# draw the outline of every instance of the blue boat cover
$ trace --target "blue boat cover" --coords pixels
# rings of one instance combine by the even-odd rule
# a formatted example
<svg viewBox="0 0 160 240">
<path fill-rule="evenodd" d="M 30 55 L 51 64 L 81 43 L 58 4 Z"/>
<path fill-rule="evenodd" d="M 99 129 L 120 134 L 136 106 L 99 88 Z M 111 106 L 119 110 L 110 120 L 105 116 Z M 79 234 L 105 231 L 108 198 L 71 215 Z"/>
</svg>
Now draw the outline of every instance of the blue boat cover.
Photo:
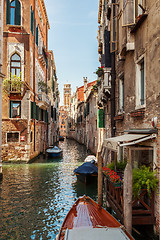
<svg viewBox="0 0 160 240">
<path fill-rule="evenodd" d="M 80 166 L 74 170 L 74 173 L 82 174 L 87 175 L 94 174 L 98 174 L 98 168 L 93 164 L 89 162 L 86 162 L 84 163 Z"/>
</svg>

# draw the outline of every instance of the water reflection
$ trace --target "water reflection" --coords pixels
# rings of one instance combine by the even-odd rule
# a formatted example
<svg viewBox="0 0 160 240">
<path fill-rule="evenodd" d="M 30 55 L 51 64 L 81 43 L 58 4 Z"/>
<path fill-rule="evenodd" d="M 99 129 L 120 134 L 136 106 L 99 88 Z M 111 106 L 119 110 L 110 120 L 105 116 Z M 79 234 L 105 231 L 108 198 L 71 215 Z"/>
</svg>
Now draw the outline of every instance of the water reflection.
<svg viewBox="0 0 160 240">
<path fill-rule="evenodd" d="M 71 140 L 66 140 L 68 141 L 61 142 L 59 146 L 63 149 L 63 158 L 54 160 L 50 159 L 47 160 L 42 158 L 37 159 L 35 163 L 31 164 L 11 165 L 5 165 L 3 168 L 4 177 L 3 181 L 0 185 L 0 239 L 3 240 L 12 239 L 16 240 L 27 239 L 54 239 L 59 229 L 66 214 L 76 199 L 80 196 L 86 194 L 90 196 L 95 200 L 97 200 L 97 186 L 87 186 L 77 181 L 76 177 L 73 173 L 73 171 L 85 158 L 88 154 L 84 146 L 78 144 Z"/>
</svg>

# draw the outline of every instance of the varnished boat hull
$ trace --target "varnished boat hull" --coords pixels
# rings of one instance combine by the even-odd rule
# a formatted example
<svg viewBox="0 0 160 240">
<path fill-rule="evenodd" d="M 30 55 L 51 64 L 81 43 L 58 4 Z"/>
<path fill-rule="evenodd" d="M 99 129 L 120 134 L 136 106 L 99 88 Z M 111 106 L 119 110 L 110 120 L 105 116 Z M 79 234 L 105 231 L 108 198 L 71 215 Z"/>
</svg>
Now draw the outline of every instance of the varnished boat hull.
<svg viewBox="0 0 160 240">
<path fill-rule="evenodd" d="M 84 234 L 84 231 L 94 234 L 92 230 L 97 231 L 95 232 L 100 231 L 97 229 L 102 229 L 103 232 L 107 227 L 111 233 L 114 229 L 115 231 L 115 236 L 114 236 L 110 238 L 103 238 L 112 240 L 117 239 L 117 238 L 114 238 L 118 232 L 118 234 L 121 234 L 121 231 L 124 238 L 118 238 L 120 239 L 129 239 L 133 240 L 133 238 L 124 228 L 124 232 L 123 230 L 123 226 L 110 214 L 104 209 L 102 208 L 95 202 L 90 198 L 85 196 L 84 196 L 80 198 L 79 198 L 72 207 L 66 216 L 64 220 L 61 228 L 57 237 L 58 240 L 71 239 L 73 239 L 73 237 L 69 238 L 64 234 L 68 235 L 69 230 L 72 234 L 77 234 L 82 231 Z M 81 239 L 80 236 L 77 235 L 77 239 Z M 98 240 L 102 238 L 97 239 Z M 87 231 L 85 230 L 88 229 Z"/>
</svg>

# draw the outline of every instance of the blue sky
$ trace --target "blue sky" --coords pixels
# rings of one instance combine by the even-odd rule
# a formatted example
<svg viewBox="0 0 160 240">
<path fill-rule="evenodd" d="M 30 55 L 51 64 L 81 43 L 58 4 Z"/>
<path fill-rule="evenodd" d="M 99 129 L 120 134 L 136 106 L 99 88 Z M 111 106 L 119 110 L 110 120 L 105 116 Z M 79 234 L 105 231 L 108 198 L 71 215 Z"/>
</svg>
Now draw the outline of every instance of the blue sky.
<svg viewBox="0 0 160 240">
<path fill-rule="evenodd" d="M 96 80 L 96 74 L 94 74 L 99 65 L 98 46 L 97 38 L 98 22 L 98 0 L 79 0 L 81 1 L 73 0 L 45 0 L 45 3 L 49 20 L 50 25 L 49 36 L 49 49 L 53 50 L 56 66 L 60 93 L 61 105 L 63 105 L 63 87 L 65 83 L 70 83 L 72 87 L 72 93 L 75 91 L 77 86 L 79 87 L 83 85 L 83 77 L 87 77 L 89 82 Z"/>
</svg>

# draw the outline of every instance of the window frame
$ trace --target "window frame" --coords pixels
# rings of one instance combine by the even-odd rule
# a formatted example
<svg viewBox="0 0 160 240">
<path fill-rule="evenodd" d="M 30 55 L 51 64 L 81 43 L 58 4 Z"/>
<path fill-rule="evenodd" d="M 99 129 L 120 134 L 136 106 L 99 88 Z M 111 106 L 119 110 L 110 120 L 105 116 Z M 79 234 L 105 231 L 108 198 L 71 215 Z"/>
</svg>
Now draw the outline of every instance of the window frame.
<svg viewBox="0 0 160 240">
<path fill-rule="evenodd" d="M 124 112 L 124 76 L 123 74 L 120 78 L 119 76 L 119 89 L 118 90 L 119 94 L 118 109 L 118 113 L 120 114 Z"/>
<path fill-rule="evenodd" d="M 20 132 L 18 131 L 10 131 L 6 132 L 6 143 L 20 143 Z M 19 136 L 18 141 L 15 142 L 14 140 L 13 142 L 11 141 L 12 142 L 7 141 L 8 139 L 7 135 L 9 134 L 7 133 L 18 133 Z"/>
<path fill-rule="evenodd" d="M 7 25 L 16 26 L 21 26 L 22 24 L 22 6 L 21 1 L 17 0 L 6 0 L 6 5 L 7 3 L 6 10 L 6 23 Z M 14 22 L 11 22 L 12 10 L 13 8 L 14 10 Z M 11 6 L 11 5 L 14 1 L 15 2 L 15 6 Z"/>
<path fill-rule="evenodd" d="M 18 68 L 19 69 L 21 74 L 21 57 L 18 53 L 14 52 L 16 53 L 12 54 L 12 56 L 10 58 L 10 77 L 12 73 L 12 69 L 15 69 L 15 73 L 14 76 L 15 74 L 18 78 L 20 75 L 20 73 L 18 77 L 16 74 Z M 20 61 L 18 60 L 12 60 L 12 57 L 15 55 L 19 56 L 20 60 Z M 12 67 L 12 63 L 20 63 L 20 67 Z"/>
<path fill-rule="evenodd" d="M 146 67 L 145 65 L 146 63 L 144 54 L 136 63 L 136 109 L 142 108 L 146 107 Z M 143 100 L 142 98 L 142 77 L 141 73 L 142 74 L 141 70 L 142 62 L 144 67 L 143 70 L 144 71 L 143 78 Z M 143 104 L 142 102 L 143 101 Z"/>
<path fill-rule="evenodd" d="M 16 101 L 10 100 L 10 104 L 9 113 L 9 118 L 13 118 L 13 119 L 17 118 L 21 118 L 21 101 Z M 18 115 L 15 117 L 13 117 L 12 109 L 13 107 L 13 103 L 20 103 L 20 115 Z"/>
</svg>

